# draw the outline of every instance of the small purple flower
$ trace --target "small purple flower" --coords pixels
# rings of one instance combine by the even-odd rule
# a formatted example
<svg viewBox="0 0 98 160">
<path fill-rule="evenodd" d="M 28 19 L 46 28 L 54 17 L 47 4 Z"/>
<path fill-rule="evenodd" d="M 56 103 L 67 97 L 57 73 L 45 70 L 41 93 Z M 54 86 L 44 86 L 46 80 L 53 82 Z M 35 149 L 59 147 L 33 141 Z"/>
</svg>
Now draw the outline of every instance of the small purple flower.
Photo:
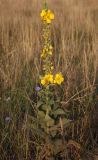
<svg viewBox="0 0 98 160">
<path fill-rule="evenodd" d="M 36 91 L 40 91 L 41 89 L 41 87 L 37 86 L 35 88 Z"/>
<path fill-rule="evenodd" d="M 11 120 L 11 118 L 10 117 L 6 117 L 5 120 L 5 121 L 9 123 Z"/>
</svg>

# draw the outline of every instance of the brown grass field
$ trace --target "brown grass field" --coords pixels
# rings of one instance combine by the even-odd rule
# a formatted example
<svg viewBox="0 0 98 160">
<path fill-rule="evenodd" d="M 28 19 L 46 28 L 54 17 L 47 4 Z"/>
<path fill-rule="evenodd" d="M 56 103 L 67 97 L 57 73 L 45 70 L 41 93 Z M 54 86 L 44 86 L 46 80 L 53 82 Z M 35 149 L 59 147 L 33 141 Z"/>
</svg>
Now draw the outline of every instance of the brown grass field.
<svg viewBox="0 0 98 160">
<path fill-rule="evenodd" d="M 34 86 L 38 83 L 38 79 L 42 69 L 41 61 L 40 57 L 42 41 L 42 23 L 40 19 L 40 12 L 42 8 L 42 4 L 41 0 L 0 0 L 0 160 L 49 160 L 46 158 L 42 158 L 43 150 L 47 151 L 47 146 L 41 147 L 42 142 L 41 138 L 38 138 L 39 131 L 37 129 L 33 130 L 31 120 L 29 116 L 36 105 L 31 104 L 35 97 Z M 55 67 L 55 71 L 62 71 L 65 79 L 61 95 L 63 107 L 71 112 L 71 116 L 76 118 L 72 124 L 65 131 L 68 137 L 68 139 L 73 140 L 73 143 L 81 146 L 81 160 L 86 156 L 85 160 L 94 159 L 93 153 L 98 144 L 98 107 L 98 70 L 98 0 L 48 0 L 49 8 L 55 13 L 55 19 L 52 24 L 51 29 L 51 37 L 54 48 L 53 63 Z M 11 122 L 6 124 L 5 119 L 7 117 L 11 117 Z M 70 158 L 67 160 L 80 160 L 80 159 Z M 32 83 L 33 87 L 29 87 Z"/>
</svg>

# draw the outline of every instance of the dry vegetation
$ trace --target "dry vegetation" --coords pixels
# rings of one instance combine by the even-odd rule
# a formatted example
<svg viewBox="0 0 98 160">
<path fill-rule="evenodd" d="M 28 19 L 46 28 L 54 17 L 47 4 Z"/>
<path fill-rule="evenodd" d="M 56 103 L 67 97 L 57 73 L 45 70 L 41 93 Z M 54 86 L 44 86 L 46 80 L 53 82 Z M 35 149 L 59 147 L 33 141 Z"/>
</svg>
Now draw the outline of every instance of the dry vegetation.
<svg viewBox="0 0 98 160">
<path fill-rule="evenodd" d="M 41 156 L 43 153 L 41 147 L 41 141 L 38 137 L 38 131 L 32 130 L 31 121 L 32 120 L 28 118 L 35 106 L 32 102 L 36 96 L 34 92 L 34 85 L 38 82 L 38 78 L 41 71 L 41 62 L 40 58 L 41 42 L 41 33 L 42 27 L 39 15 L 42 5 L 41 0 L 16 0 L 0 0 L 0 95 L 0 156 L 0 160 L 42 160 Z M 91 149 L 97 144 L 97 128 L 94 128 L 94 135 L 93 137 L 92 125 L 92 121 L 91 117 L 94 117 L 96 98 L 96 88 L 98 81 L 97 72 L 98 74 L 98 0 L 54 0 L 52 1 L 48 0 L 49 6 L 55 12 L 55 19 L 52 25 L 52 35 L 51 33 L 54 49 L 54 55 L 53 59 L 56 70 L 61 70 L 65 78 L 62 94 L 62 101 L 63 106 L 71 111 L 70 116 L 74 121 L 70 127 L 66 129 L 66 133 L 70 136 L 67 138 L 77 141 L 84 148 Z M 11 124 L 6 124 L 5 119 L 7 116 L 11 116 Z M 84 152 L 82 149 L 81 154 Z M 40 153 L 38 152 L 40 147 Z"/>
</svg>

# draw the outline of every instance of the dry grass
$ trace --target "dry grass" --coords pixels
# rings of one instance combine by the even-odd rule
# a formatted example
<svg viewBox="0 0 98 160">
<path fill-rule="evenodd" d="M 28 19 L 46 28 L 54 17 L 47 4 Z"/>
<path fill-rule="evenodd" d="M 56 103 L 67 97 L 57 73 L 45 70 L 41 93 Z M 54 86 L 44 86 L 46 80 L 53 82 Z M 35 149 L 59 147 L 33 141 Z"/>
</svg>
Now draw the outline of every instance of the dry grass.
<svg viewBox="0 0 98 160">
<path fill-rule="evenodd" d="M 0 68 L 1 77 L 3 82 L 5 86 L 8 85 L 14 86 L 17 81 L 22 75 L 22 71 L 25 64 L 32 61 L 32 65 L 40 53 L 41 23 L 39 18 L 39 14 L 41 7 L 41 2 L 37 1 L 28 1 L 28 4 L 25 0 L 23 1 L 19 1 L 16 3 L 10 0 L 8 1 L 1 1 L 0 12 L 1 12 L 0 23 L 0 44 L 2 60 Z M 73 57 L 85 59 L 81 62 L 83 67 L 82 69 L 86 67 L 86 72 L 88 79 L 89 69 L 89 63 L 90 59 L 95 58 L 92 62 L 94 66 L 94 71 L 93 76 L 95 77 L 96 71 L 97 55 L 96 50 L 97 52 L 97 15 L 98 9 L 93 0 L 93 4 L 87 1 L 86 6 L 85 3 L 86 1 L 82 2 L 76 1 L 71 1 L 73 0 L 60 2 L 56 0 L 53 3 L 49 2 L 51 7 L 54 11 L 56 16 L 56 20 L 55 20 L 52 28 L 53 32 L 52 32 L 55 51 L 55 56 L 59 54 L 58 58 L 63 60 L 63 67 L 64 74 L 69 67 L 73 58 Z M 71 67 L 72 71 L 75 67 Z M 35 70 L 35 67 L 32 68 Z M 58 66 L 59 68 L 59 63 Z M 84 75 L 85 77 L 85 72 Z M 59 62 L 59 61 L 55 58 Z"/>
<path fill-rule="evenodd" d="M 89 102 L 82 101 L 85 96 L 91 94 L 94 90 L 95 83 L 97 83 L 98 59 L 98 9 L 97 0 L 61 0 L 54 0 L 53 2 L 48 0 L 50 8 L 54 11 L 55 15 L 55 19 L 52 26 L 52 39 L 54 47 L 54 54 L 53 61 L 54 59 L 55 70 L 59 70 L 63 72 L 65 79 L 63 94 L 64 107 L 68 107 L 70 104 L 70 100 L 74 98 L 74 102 L 77 98 L 79 103 L 78 111 L 79 113 L 82 107 L 86 108 Z M 23 0 L 19 1 L 11 0 L 7 0 L 5 1 L 1 0 L 0 3 L 0 79 L 1 99 L 6 97 L 6 91 L 9 89 L 26 88 L 28 80 L 30 80 L 34 83 L 37 83 L 38 77 L 40 73 L 41 69 L 40 53 L 41 47 L 41 28 L 42 28 L 40 19 L 39 14 L 42 6 L 41 1 L 37 0 Z M 15 143 L 17 142 L 18 144 L 12 144 L 12 148 L 13 148 L 17 159 L 21 160 L 25 157 L 27 157 L 23 159 L 30 159 L 28 151 L 29 146 L 25 147 L 24 152 L 22 149 L 22 143 L 29 145 L 28 144 L 28 137 L 21 138 L 23 136 L 27 136 L 26 123 L 26 116 L 23 122 L 23 130 L 19 130 L 17 134 Z M 82 123 L 82 128 L 80 132 L 79 131 L 80 124 L 76 125 L 78 126 L 73 125 L 71 129 L 71 137 L 74 138 L 76 134 L 80 133 L 80 138 L 84 138 L 85 125 L 86 121 L 84 116 Z M 14 115 L 16 112 L 18 103 L 19 100 L 16 102 L 14 112 L 3 109 L 4 102 L 0 103 L 2 106 L 0 111 L 2 120 L 7 113 Z M 2 143 L 6 137 L 5 128 L 2 127 L 2 135 L 0 132 L 0 138 Z M 1 143 L 1 151 L 3 150 L 2 159 L 6 159 L 6 152 L 3 148 Z M 14 127 L 14 134 L 17 127 L 16 120 L 13 123 L 12 131 Z M 10 140 L 14 139 L 10 134 Z M 77 129 L 77 133 L 75 133 L 75 126 Z M 22 94 L 28 98 L 22 91 L 21 95 Z M 71 102 L 71 106 L 76 104 Z M 94 103 L 90 107 L 94 108 Z M 20 108 L 17 112 L 21 113 L 20 112 Z M 15 94 L 16 98 L 18 96 Z M 11 160 L 15 158 L 13 157 Z"/>
</svg>

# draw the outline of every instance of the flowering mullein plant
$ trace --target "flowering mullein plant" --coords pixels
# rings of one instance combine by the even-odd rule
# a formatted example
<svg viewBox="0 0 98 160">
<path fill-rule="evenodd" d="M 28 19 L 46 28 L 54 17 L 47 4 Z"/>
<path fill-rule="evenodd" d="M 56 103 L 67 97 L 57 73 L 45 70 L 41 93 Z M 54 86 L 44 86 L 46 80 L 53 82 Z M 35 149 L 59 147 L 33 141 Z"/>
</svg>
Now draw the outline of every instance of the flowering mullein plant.
<svg viewBox="0 0 98 160">
<path fill-rule="evenodd" d="M 41 57 L 43 61 L 43 65 L 44 75 L 41 79 L 41 84 L 46 87 L 47 85 L 52 84 L 56 84 L 61 85 L 61 84 L 64 80 L 63 75 L 61 73 L 53 74 L 54 67 L 52 63 L 51 63 L 53 52 L 53 47 L 51 43 L 50 32 L 50 25 L 53 19 L 54 19 L 54 15 L 53 12 L 48 9 L 48 7 L 46 7 L 46 8 L 42 10 L 40 15 L 44 25 L 43 26 L 43 47 L 41 55 Z"/>
<path fill-rule="evenodd" d="M 58 148 L 57 141 L 58 143 L 58 138 L 53 141 L 52 138 L 56 138 L 57 134 L 60 134 L 60 130 L 63 130 L 63 125 L 67 122 L 68 122 L 66 118 L 65 117 L 65 113 L 63 109 L 61 108 L 60 99 L 55 93 L 56 88 L 60 86 L 64 81 L 64 78 L 62 73 L 61 72 L 55 73 L 54 68 L 52 61 L 53 51 L 53 47 L 51 41 L 51 28 L 50 28 L 52 21 L 54 18 L 54 13 L 50 10 L 49 10 L 47 5 L 45 2 L 44 8 L 41 12 L 41 14 L 40 14 L 43 26 L 43 30 L 42 37 L 43 37 L 42 48 L 41 56 L 43 73 L 44 74 L 39 77 L 40 82 L 39 82 L 41 87 L 36 87 L 36 90 L 38 94 L 37 110 L 39 122 L 40 124 L 40 129 L 46 133 L 47 141 L 48 141 L 47 143 L 51 144 L 51 145 L 50 149 L 53 145 L 53 148 L 49 156 L 52 158 L 59 152 L 60 152 L 62 145 L 62 137 L 59 142 L 60 143 L 61 141 L 61 147 Z"/>
</svg>

